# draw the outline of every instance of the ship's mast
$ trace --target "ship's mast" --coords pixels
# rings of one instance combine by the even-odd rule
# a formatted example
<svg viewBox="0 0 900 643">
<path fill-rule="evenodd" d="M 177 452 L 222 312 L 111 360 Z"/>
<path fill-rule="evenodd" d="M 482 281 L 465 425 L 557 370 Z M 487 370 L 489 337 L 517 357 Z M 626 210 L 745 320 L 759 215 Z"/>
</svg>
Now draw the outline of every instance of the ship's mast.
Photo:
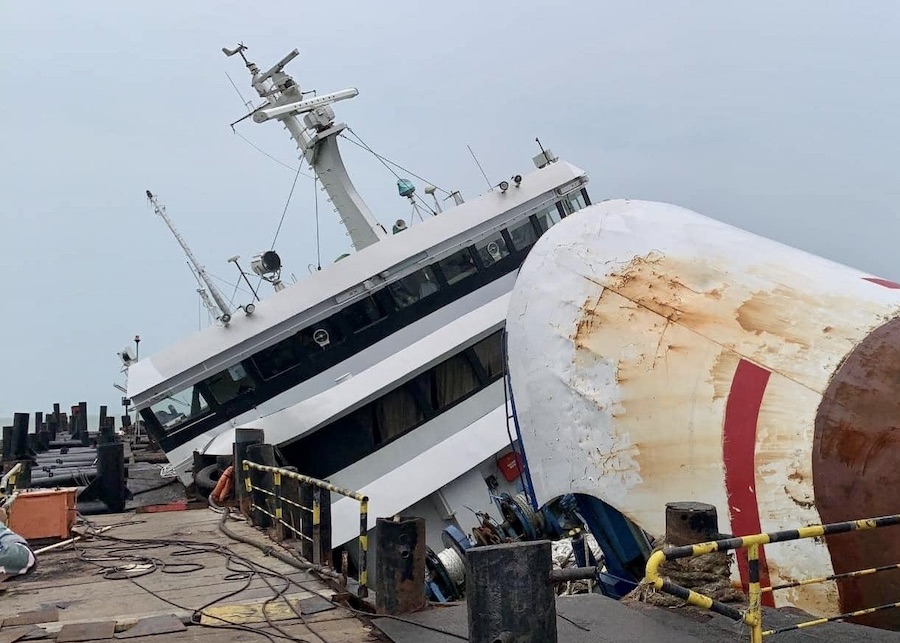
<svg viewBox="0 0 900 643">
<path fill-rule="evenodd" d="M 216 318 L 226 325 L 230 322 L 231 316 L 229 308 L 220 292 L 209 278 L 204 268 L 196 259 L 185 241 L 166 212 L 165 206 L 159 201 L 158 197 L 147 190 L 146 195 L 153 207 L 156 214 L 162 218 L 180 245 L 202 281 L 212 296 L 221 314 Z M 204 300 L 208 307 L 208 301 Z"/>
<path fill-rule="evenodd" d="M 255 63 L 248 61 L 244 53 L 246 47 L 242 44 L 233 50 L 222 48 L 227 57 L 239 53 L 252 77 L 252 86 L 267 104 L 255 110 L 251 118 L 258 123 L 274 119 L 282 123 L 296 143 L 301 155 L 316 173 L 337 211 L 354 247 L 358 251 L 387 236 L 385 229 L 379 224 L 355 188 L 347 172 L 339 151 L 336 138 L 347 126 L 343 123 L 334 123 L 335 114 L 330 105 L 335 102 L 354 97 L 359 93 L 356 89 L 348 89 L 330 94 L 304 99 L 301 89 L 284 70 L 285 66 L 300 53 L 295 49 L 267 71 L 261 72 Z M 298 117 L 303 114 L 303 123 Z"/>
</svg>

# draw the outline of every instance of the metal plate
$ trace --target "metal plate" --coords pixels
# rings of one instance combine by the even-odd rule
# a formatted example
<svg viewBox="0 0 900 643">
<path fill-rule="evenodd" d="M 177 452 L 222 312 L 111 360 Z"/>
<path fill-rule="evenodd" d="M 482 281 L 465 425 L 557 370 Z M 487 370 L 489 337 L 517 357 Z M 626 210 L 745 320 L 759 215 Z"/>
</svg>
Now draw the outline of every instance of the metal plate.
<svg viewBox="0 0 900 643">
<path fill-rule="evenodd" d="M 126 639 L 144 636 L 172 633 L 184 631 L 186 627 L 180 619 L 172 615 L 150 617 L 139 620 L 134 626 L 123 632 L 115 634 L 115 638 L 120 639 Z"/>
<path fill-rule="evenodd" d="M 56 638 L 57 643 L 75 643 L 109 639 L 113 638 L 115 633 L 116 621 L 105 621 L 89 623 L 64 625 L 60 631 Z"/>
</svg>

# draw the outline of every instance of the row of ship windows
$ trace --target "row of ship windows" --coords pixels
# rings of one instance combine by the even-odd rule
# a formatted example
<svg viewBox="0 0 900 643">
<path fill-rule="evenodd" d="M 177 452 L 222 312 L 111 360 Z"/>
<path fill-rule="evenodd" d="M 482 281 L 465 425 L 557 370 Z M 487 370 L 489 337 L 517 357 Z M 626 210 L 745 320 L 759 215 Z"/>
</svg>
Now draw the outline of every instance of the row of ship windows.
<svg viewBox="0 0 900 643">
<path fill-rule="evenodd" d="M 152 415 L 165 433 L 173 432 L 210 412 L 211 406 L 220 407 L 227 405 L 233 407 L 227 417 L 233 417 L 285 389 L 309 378 L 328 367 L 324 354 L 346 343 L 348 339 L 374 328 L 393 315 L 401 315 L 411 322 L 432 312 L 430 304 L 435 295 L 445 290 L 463 295 L 473 289 L 465 286 L 479 273 L 493 273 L 495 265 L 513 269 L 520 264 L 528 250 L 544 232 L 567 215 L 589 204 L 586 190 L 582 189 L 528 218 L 401 279 L 339 311 L 327 319 L 301 330 L 284 340 L 255 354 L 246 362 L 235 364 L 198 384 L 171 395 L 151 406 Z M 255 394 L 257 387 L 272 383 L 264 387 L 269 394 L 245 404 L 234 404 L 235 400 L 261 397 Z M 509 261 L 515 261 L 516 266 L 505 266 Z"/>
<path fill-rule="evenodd" d="M 304 474 L 323 479 L 365 457 L 402 436 L 501 378 L 504 371 L 502 344 L 502 331 L 497 331 L 471 347 L 462 351 L 350 414 L 291 444 L 281 447 L 284 456 Z"/>
</svg>

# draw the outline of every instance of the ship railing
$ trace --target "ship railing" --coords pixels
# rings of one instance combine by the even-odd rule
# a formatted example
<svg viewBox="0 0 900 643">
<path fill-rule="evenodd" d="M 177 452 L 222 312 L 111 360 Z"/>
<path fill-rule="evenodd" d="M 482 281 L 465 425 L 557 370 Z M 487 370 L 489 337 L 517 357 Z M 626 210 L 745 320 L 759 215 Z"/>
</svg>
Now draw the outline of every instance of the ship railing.
<svg viewBox="0 0 900 643">
<path fill-rule="evenodd" d="M 874 518 L 803 527 L 795 529 L 730 538 L 691 545 L 666 547 L 653 553 L 646 564 L 644 584 L 652 584 L 657 590 L 681 599 L 694 606 L 708 610 L 749 626 L 751 643 L 761 643 L 765 637 L 900 607 L 900 601 L 811 620 L 775 629 L 763 630 L 762 594 L 779 590 L 867 575 L 900 569 L 900 564 L 887 565 L 764 587 L 760 582 L 760 548 L 766 544 L 827 536 L 835 534 L 876 529 L 900 525 L 900 514 Z M 660 574 L 660 565 L 667 561 L 700 556 L 715 552 L 722 552 L 746 548 L 748 563 L 748 609 L 742 610 L 677 584 Z"/>
<path fill-rule="evenodd" d="M 270 521 L 274 527 L 276 540 L 284 540 L 287 533 L 301 541 L 301 555 L 315 565 L 331 566 L 331 525 L 330 514 L 332 493 L 356 500 L 359 504 L 358 571 L 358 582 L 357 595 L 361 598 L 368 597 L 367 574 L 368 542 L 368 497 L 362 493 L 345 488 L 283 468 L 260 464 L 245 459 L 242 464 L 245 490 L 250 500 L 250 516 L 255 526 L 263 526 Z M 345 554 L 342 566 L 346 579 L 347 558 Z M 286 484 L 287 480 L 296 481 L 296 485 Z"/>
</svg>

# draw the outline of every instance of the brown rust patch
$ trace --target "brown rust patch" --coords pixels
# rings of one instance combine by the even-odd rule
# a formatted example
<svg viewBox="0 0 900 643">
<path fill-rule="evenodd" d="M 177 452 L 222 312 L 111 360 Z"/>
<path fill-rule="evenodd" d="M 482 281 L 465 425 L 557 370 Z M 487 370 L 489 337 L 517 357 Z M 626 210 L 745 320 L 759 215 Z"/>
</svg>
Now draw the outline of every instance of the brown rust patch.
<svg viewBox="0 0 900 643">
<path fill-rule="evenodd" d="M 735 317 L 739 325 L 745 330 L 757 335 L 768 334 L 777 336 L 788 342 L 808 348 L 809 344 L 809 337 L 803 333 L 804 327 L 796 324 L 796 304 L 801 295 L 794 290 L 779 286 L 770 291 L 760 291 L 755 293 L 736 310 Z"/>
<path fill-rule="evenodd" d="M 812 456 L 816 505 L 823 522 L 835 522 L 900 513 L 900 411 L 900 395 L 896 392 L 900 378 L 900 319 L 894 319 L 872 332 L 849 354 L 829 385 L 817 413 Z M 839 573 L 900 562 L 900 539 L 895 527 L 836 535 L 826 538 L 835 573 Z M 900 570 L 843 580 L 838 583 L 842 611 L 850 611 L 892 602 L 900 592 Z M 858 618 L 858 623 L 900 630 L 900 611 L 889 610 Z"/>
</svg>

